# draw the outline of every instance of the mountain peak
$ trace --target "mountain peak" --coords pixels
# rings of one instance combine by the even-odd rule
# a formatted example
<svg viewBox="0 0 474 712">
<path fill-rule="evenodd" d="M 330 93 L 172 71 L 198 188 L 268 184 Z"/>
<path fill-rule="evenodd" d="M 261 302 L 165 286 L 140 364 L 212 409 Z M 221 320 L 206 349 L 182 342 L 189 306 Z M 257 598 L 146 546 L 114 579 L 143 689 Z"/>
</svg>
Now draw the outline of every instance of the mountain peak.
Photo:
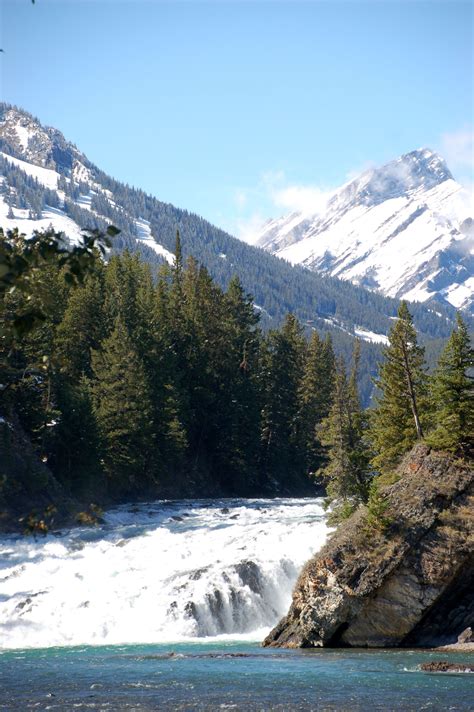
<svg viewBox="0 0 474 712">
<path fill-rule="evenodd" d="M 348 201 L 352 206 L 355 202 L 367 206 L 375 206 L 388 199 L 405 196 L 420 189 L 427 191 L 447 180 L 454 179 L 442 157 L 428 148 L 420 148 L 404 155 L 377 168 L 370 169 L 344 187 L 340 194 L 335 197 L 340 204 Z"/>
<path fill-rule="evenodd" d="M 0 103 L 0 150 L 14 157 L 28 162 L 39 167 L 57 170 L 70 170 L 76 159 L 87 165 L 87 159 L 77 150 L 75 146 L 66 140 L 61 132 L 56 129 L 42 125 L 39 120 L 29 113 L 17 107 L 4 103 Z"/>
<path fill-rule="evenodd" d="M 453 176 L 449 170 L 445 161 L 438 153 L 427 147 L 423 147 L 403 155 L 398 160 L 408 167 L 412 176 L 418 176 L 431 180 L 435 186 L 443 181 L 453 179 Z M 422 184 L 426 187 L 426 181 Z"/>
<path fill-rule="evenodd" d="M 369 169 L 334 192 L 323 209 L 309 217 L 301 215 L 299 221 L 290 216 L 266 224 L 254 243 L 294 264 L 301 264 L 318 272 L 343 278 L 393 297 L 422 301 L 430 299 L 472 312 L 474 303 L 473 250 L 469 227 L 472 212 L 466 191 L 456 182 L 442 157 L 430 148 L 422 147 L 401 156 L 383 166 Z"/>
</svg>

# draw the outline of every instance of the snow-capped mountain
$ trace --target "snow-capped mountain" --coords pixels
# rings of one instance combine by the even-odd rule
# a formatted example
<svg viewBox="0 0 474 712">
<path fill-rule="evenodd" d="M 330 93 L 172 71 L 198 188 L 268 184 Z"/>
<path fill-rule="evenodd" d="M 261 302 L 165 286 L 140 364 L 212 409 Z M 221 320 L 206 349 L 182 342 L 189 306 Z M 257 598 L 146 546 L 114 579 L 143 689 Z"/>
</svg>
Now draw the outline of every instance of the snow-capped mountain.
<svg viewBox="0 0 474 712">
<path fill-rule="evenodd" d="M 338 277 L 393 297 L 422 302 L 432 299 L 472 313 L 474 308 L 474 213 L 472 196 L 454 179 L 443 159 L 430 149 L 420 149 L 407 154 L 379 168 L 367 171 L 328 196 L 325 208 L 312 215 L 296 213 L 266 223 L 252 242 L 294 264 L 300 264 L 318 272 Z"/>
<path fill-rule="evenodd" d="M 115 219 L 121 224 L 126 242 L 131 240 L 146 248 L 151 249 L 160 258 L 171 263 L 173 254 L 155 240 L 148 221 L 118 202 L 114 193 L 110 190 L 108 177 L 100 171 L 72 144 L 66 141 L 62 133 L 53 128 L 42 126 L 35 118 L 23 111 L 11 107 L 5 109 L 0 119 L 0 162 L 3 169 L 0 173 L 0 181 L 5 189 L 0 192 L 0 224 L 5 229 L 16 227 L 26 234 L 52 226 L 56 231 L 63 232 L 72 243 L 79 238 L 83 227 L 103 229 Z M 10 173 L 17 169 L 17 180 L 9 181 L 10 185 L 6 186 L 4 173 Z M 36 190 L 39 185 L 48 190 L 39 197 Z"/>
</svg>

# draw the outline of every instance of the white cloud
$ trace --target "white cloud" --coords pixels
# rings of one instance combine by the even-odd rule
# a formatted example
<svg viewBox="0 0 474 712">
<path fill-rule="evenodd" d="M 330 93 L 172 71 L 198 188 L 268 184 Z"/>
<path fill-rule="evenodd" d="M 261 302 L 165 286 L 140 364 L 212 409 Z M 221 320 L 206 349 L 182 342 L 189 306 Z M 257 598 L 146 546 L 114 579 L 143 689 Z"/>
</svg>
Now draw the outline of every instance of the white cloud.
<svg viewBox="0 0 474 712">
<path fill-rule="evenodd" d="M 452 170 L 455 175 L 459 172 L 459 179 L 463 180 L 465 176 L 470 176 L 470 181 L 474 180 L 474 130 L 471 128 L 464 128 L 460 130 L 442 135 L 440 145 L 440 152 L 446 160 L 448 167 Z"/>
<path fill-rule="evenodd" d="M 241 240 L 251 244 L 255 243 L 261 231 L 262 227 L 268 219 L 263 217 L 261 213 L 256 212 L 244 218 L 238 218 L 234 224 L 234 229 L 230 231 L 237 236 Z"/>
<path fill-rule="evenodd" d="M 289 185 L 274 192 L 273 199 L 275 206 L 281 207 L 290 212 L 295 212 L 302 213 L 306 215 L 313 215 L 322 212 L 327 205 L 328 200 L 332 193 L 331 191 L 326 191 L 316 186 L 293 185 Z"/>
<path fill-rule="evenodd" d="M 234 202 L 241 211 L 247 214 L 239 216 L 234 222 L 232 232 L 244 241 L 252 243 L 260 232 L 263 225 L 270 218 L 295 212 L 308 216 L 323 212 L 329 198 L 334 192 L 315 185 L 289 183 L 283 170 L 262 173 L 256 187 L 236 190 L 234 194 Z"/>
</svg>

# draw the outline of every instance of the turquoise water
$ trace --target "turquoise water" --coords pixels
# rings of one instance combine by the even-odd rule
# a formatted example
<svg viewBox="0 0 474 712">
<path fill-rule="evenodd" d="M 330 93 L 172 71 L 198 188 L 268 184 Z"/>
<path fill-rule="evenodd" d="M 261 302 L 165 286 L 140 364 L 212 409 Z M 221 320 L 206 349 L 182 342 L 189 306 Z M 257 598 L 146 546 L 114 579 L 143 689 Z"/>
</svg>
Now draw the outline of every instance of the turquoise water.
<svg viewBox="0 0 474 712">
<path fill-rule="evenodd" d="M 66 529 L 35 540 L 19 536 L 0 537 L 0 712 L 100 710 L 107 712 L 128 712 L 236 710 L 246 712 L 273 710 L 363 711 L 382 710 L 473 710 L 474 675 L 425 674 L 418 669 L 421 662 L 438 659 L 469 660 L 465 655 L 416 651 L 310 651 L 262 649 L 258 643 L 288 609 L 296 577 L 303 563 L 324 544 L 328 531 L 320 499 L 161 501 L 108 510 L 100 527 Z"/>
<path fill-rule="evenodd" d="M 420 663 L 437 659 L 472 662 L 468 655 L 413 651 L 322 650 L 318 651 L 264 649 L 252 643 L 209 642 L 151 645 L 56 648 L 6 651 L 0 652 L 0 710 L 16 711 L 37 710 L 55 710 L 67 712 L 79 709 L 146 712 L 160 710 L 297 710 L 369 711 L 374 710 L 473 710 L 474 674 L 426 674 L 419 670 Z"/>
</svg>

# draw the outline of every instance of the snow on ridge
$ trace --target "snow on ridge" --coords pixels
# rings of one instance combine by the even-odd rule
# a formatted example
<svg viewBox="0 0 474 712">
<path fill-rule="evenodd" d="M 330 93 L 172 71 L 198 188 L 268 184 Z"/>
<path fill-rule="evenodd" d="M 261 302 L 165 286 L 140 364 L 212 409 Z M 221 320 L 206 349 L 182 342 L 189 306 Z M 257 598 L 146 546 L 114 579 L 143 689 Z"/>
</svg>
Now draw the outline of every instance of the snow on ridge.
<svg viewBox="0 0 474 712">
<path fill-rule="evenodd" d="M 268 317 L 268 318 L 273 319 L 273 318 L 268 312 L 265 308 L 255 303 L 253 305 L 254 310 L 255 310 L 264 314 Z"/>
<path fill-rule="evenodd" d="M 57 190 L 60 174 L 53 170 L 37 166 L 29 162 L 21 160 L 0 151 L 0 155 L 10 163 L 18 168 L 31 177 L 36 179 L 40 184 L 52 190 Z"/>
</svg>

